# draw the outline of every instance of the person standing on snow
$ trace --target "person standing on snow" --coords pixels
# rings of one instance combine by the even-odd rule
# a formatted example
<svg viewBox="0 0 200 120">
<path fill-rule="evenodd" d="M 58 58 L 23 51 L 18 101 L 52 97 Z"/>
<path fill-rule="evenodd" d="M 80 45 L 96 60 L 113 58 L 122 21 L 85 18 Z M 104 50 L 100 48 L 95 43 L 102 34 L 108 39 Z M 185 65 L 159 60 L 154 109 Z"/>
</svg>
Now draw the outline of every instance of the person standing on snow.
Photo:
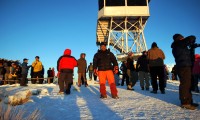
<svg viewBox="0 0 200 120">
<path fill-rule="evenodd" d="M 147 58 L 148 58 L 150 74 L 152 81 L 152 85 L 153 91 L 150 92 L 156 94 L 157 94 L 158 87 L 157 78 L 158 76 L 159 80 L 159 88 L 161 92 L 161 94 L 165 94 L 165 88 L 166 84 L 165 86 L 164 73 L 164 62 L 165 56 L 164 52 L 160 49 L 158 48 L 157 43 L 153 42 L 150 50 L 148 50 Z"/>
<path fill-rule="evenodd" d="M 43 79 L 40 79 L 42 78 L 42 74 L 43 66 L 41 61 L 39 60 L 40 58 L 41 57 L 37 56 L 36 55 L 35 60 L 32 64 L 33 70 L 33 78 L 35 79 L 32 79 L 32 84 L 35 84 L 36 83 L 36 79 L 39 78 L 40 78 L 39 80 L 39 84 L 42 84 L 43 83 Z"/>
<path fill-rule="evenodd" d="M 177 72 L 180 79 L 179 92 L 179 98 L 181 102 L 181 107 L 184 108 L 192 110 L 195 110 L 198 105 L 199 104 L 193 103 L 193 102 L 191 90 L 192 72 L 192 57 L 191 59 L 192 54 L 190 50 L 190 49 L 187 48 L 191 46 L 191 44 L 195 43 L 196 36 L 189 36 L 185 38 L 180 34 L 175 34 L 173 37 L 173 43 L 171 44 L 172 52 L 173 55 L 175 59 Z"/>
<path fill-rule="evenodd" d="M 64 52 L 64 55 L 59 58 L 57 62 L 57 66 L 58 76 L 59 86 L 60 90 L 58 94 L 64 94 L 64 85 L 66 89 L 65 92 L 66 94 L 70 94 L 71 85 L 73 84 L 73 77 L 74 67 L 78 66 L 77 65 L 77 60 L 72 56 L 71 55 L 71 51 L 70 49 L 66 49 Z"/>
<path fill-rule="evenodd" d="M 20 86 L 27 86 L 27 79 L 28 71 L 31 66 L 30 64 L 28 67 L 27 63 L 28 65 L 28 60 L 29 59 L 25 58 L 23 60 L 22 66 L 22 70 L 21 75 L 22 73 L 22 78 L 20 82 Z"/>
<path fill-rule="evenodd" d="M 99 79 L 100 87 L 100 94 L 101 92 L 100 98 L 105 99 L 103 98 L 107 98 L 106 89 L 106 81 L 107 79 L 110 86 L 112 97 L 112 98 L 117 99 L 119 98 L 117 94 L 118 93 L 115 82 L 114 74 L 118 73 L 119 67 L 118 69 L 118 64 L 116 58 L 113 53 L 106 49 L 106 43 L 102 42 L 100 45 L 100 50 L 94 55 L 93 62 L 94 74 L 98 75 Z M 114 71 L 113 73 L 113 69 L 114 67 Z"/>
<path fill-rule="evenodd" d="M 88 86 L 86 78 L 86 73 L 87 65 L 87 61 L 85 59 L 86 54 L 85 53 L 81 53 L 80 58 L 80 60 L 79 58 L 77 62 L 78 64 L 78 86 L 81 87 L 82 82 L 81 78 L 83 78 L 85 85 L 86 88 Z"/>
<path fill-rule="evenodd" d="M 149 70 L 148 66 L 147 53 L 148 52 L 144 51 L 142 52 L 142 56 L 139 57 L 137 61 L 136 69 L 139 71 L 139 74 L 140 86 L 143 91 L 145 87 L 146 90 L 149 90 L 150 83 L 149 82 Z"/>
<path fill-rule="evenodd" d="M 87 69 L 88 72 L 89 70 L 89 79 L 92 80 L 93 70 L 93 66 L 92 62 L 91 62 Z"/>
</svg>

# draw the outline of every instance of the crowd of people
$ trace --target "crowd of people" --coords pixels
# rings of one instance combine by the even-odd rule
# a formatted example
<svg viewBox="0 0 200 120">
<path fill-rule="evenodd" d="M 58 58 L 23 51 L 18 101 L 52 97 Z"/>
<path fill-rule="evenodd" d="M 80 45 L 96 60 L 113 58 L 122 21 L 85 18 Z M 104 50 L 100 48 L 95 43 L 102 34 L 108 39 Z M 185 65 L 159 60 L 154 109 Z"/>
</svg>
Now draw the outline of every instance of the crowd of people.
<svg viewBox="0 0 200 120">
<path fill-rule="evenodd" d="M 122 73 L 121 86 L 124 86 L 126 82 L 127 89 L 132 91 L 138 80 L 140 83 L 141 90 L 150 91 L 150 84 L 152 87 L 151 93 L 158 94 L 158 89 L 162 95 L 166 93 L 165 89 L 167 85 L 166 81 L 168 78 L 169 71 L 164 63 L 165 55 L 163 51 L 159 48 L 156 42 L 153 42 L 150 49 L 147 51 L 143 51 L 141 56 L 137 60 L 133 59 L 134 53 L 129 52 L 126 60 L 121 62 L 122 63 L 119 69 L 117 60 L 113 53 L 106 47 L 107 43 L 102 42 L 100 45 L 100 49 L 95 54 L 92 62 L 87 66 L 86 55 L 85 53 L 81 53 L 78 60 L 71 55 L 71 49 L 66 49 L 63 55 L 58 59 L 57 64 L 58 78 L 58 82 L 60 90 L 58 94 L 70 94 L 71 85 L 73 84 L 74 68 L 77 67 L 78 69 L 77 73 L 78 75 L 78 86 L 85 85 L 83 86 L 88 87 L 86 72 L 89 76 L 89 80 L 93 79 L 96 81 L 98 76 L 100 87 L 100 98 L 104 99 L 107 98 L 106 85 L 107 80 L 110 88 L 112 98 L 119 99 L 117 88 L 118 85 L 120 85 L 119 80 L 120 80 L 119 75 Z M 200 78 L 200 55 L 194 55 L 188 47 L 195 42 L 195 36 L 189 36 L 185 38 L 180 34 L 175 34 L 173 37 L 173 42 L 171 46 L 173 55 L 175 59 L 176 64 L 171 71 L 172 75 L 172 80 L 178 80 L 178 77 L 180 82 L 179 91 L 179 96 L 181 103 L 181 107 L 188 109 L 194 110 L 199 104 L 193 103 L 191 91 L 198 92 L 199 94 L 198 81 Z M 41 84 L 44 82 L 44 67 L 41 61 L 39 56 L 35 56 L 35 61 L 29 66 L 27 57 L 23 59 L 23 63 L 21 65 L 18 61 L 0 60 L 0 78 L 8 81 L 4 83 L 13 84 L 13 81 L 8 80 L 19 80 L 20 86 L 27 86 L 27 77 L 29 68 L 31 68 L 31 83 L 34 84 L 38 83 Z M 50 68 L 47 72 L 48 76 L 46 77 L 51 78 L 49 83 L 53 83 L 53 79 L 56 75 L 55 74 L 54 68 Z"/>
<path fill-rule="evenodd" d="M 44 82 L 44 76 L 45 72 L 44 67 L 42 63 L 39 59 L 39 56 L 37 56 L 36 55 L 35 60 L 32 64 L 33 65 L 28 65 L 28 59 L 26 58 L 24 58 L 22 63 L 18 60 L 14 60 L 0 59 L 0 83 L 1 85 L 6 84 L 10 84 L 10 85 L 15 83 L 19 83 L 21 87 L 22 86 L 27 86 L 28 82 L 28 78 L 27 78 L 29 70 L 29 68 L 31 72 L 30 73 L 31 79 L 30 79 L 32 84 L 37 84 L 35 83 L 43 84 Z M 47 72 L 47 77 L 50 78 L 50 83 L 53 83 L 53 79 L 55 75 L 55 73 L 54 68 L 50 68 Z"/>
</svg>

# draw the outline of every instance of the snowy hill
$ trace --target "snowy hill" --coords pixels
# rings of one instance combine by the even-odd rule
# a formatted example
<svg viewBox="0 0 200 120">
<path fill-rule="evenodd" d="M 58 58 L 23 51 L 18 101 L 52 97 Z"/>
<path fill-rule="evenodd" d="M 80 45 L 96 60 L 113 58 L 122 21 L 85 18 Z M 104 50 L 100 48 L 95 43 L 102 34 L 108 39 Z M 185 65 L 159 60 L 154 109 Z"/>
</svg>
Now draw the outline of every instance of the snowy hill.
<svg viewBox="0 0 200 120">
<path fill-rule="evenodd" d="M 77 91 L 77 86 L 73 86 L 71 90 L 72 90 L 70 95 L 56 95 L 59 90 L 58 85 L 53 84 L 35 85 L 29 84 L 29 87 L 11 86 L 0 86 L 0 90 L 5 90 L 10 91 L 14 90 L 21 91 L 28 89 L 32 91 L 35 90 L 39 90 L 40 94 L 31 96 L 31 100 L 25 104 L 17 106 L 16 107 L 20 109 L 26 109 L 25 116 L 32 113 L 35 109 L 39 109 L 42 116 L 43 117 L 39 119 L 50 120 L 77 120 L 81 119 L 83 120 L 87 119 L 104 120 L 116 120 L 149 119 L 153 119 L 157 120 L 164 119 L 189 119 L 198 120 L 200 117 L 200 112 L 199 108 L 196 110 L 189 110 L 183 109 L 179 107 L 180 103 L 178 96 L 178 82 L 173 82 L 169 79 L 166 90 L 166 94 L 160 94 L 160 92 L 157 94 L 153 94 L 149 91 L 145 91 L 141 90 L 138 82 L 134 88 L 134 91 L 130 91 L 126 90 L 126 86 L 118 86 L 118 90 L 120 98 L 116 100 L 111 98 L 109 86 L 107 86 L 108 99 L 100 99 L 99 86 L 98 84 L 90 84 L 87 88 L 83 86 Z M 193 98 L 195 102 L 200 104 L 200 94 L 193 93 Z"/>
</svg>

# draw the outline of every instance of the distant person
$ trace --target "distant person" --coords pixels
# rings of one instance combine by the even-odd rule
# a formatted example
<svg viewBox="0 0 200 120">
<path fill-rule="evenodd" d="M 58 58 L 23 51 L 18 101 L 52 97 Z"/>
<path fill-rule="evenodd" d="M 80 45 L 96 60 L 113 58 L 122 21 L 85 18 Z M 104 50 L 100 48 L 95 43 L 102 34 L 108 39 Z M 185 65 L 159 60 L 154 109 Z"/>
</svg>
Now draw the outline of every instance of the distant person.
<svg viewBox="0 0 200 120">
<path fill-rule="evenodd" d="M 5 70 L 3 66 L 3 61 L 0 61 L 0 85 L 3 85 L 3 81 L 2 81 L 4 78 Z"/>
<path fill-rule="evenodd" d="M 10 81 L 12 79 L 11 68 L 12 70 L 11 63 L 10 65 L 7 61 L 4 65 L 5 70 L 6 70 L 5 74 L 5 78 L 4 76 L 5 79 L 4 83 L 7 84 L 9 79 Z"/>
<path fill-rule="evenodd" d="M 123 61 L 121 65 L 120 69 L 122 72 L 122 77 L 121 86 L 124 86 L 124 82 L 126 79 L 126 85 L 128 88 L 129 82 L 129 78 L 127 72 L 127 62 L 125 61 Z"/>
<path fill-rule="evenodd" d="M 89 79 L 92 80 L 93 72 L 93 66 L 92 62 L 91 62 L 87 69 L 87 70 L 89 73 Z"/>
<path fill-rule="evenodd" d="M 166 65 L 164 63 L 164 86 L 166 89 L 167 83 L 168 78 L 169 80 L 168 74 L 169 76 L 169 71 Z"/>
<path fill-rule="evenodd" d="M 193 68 L 193 73 L 192 71 L 194 79 L 194 85 L 193 83 L 194 87 L 194 92 L 195 92 L 199 93 L 198 82 L 200 79 L 200 55 L 198 54 L 195 55 L 195 60 Z"/>
<path fill-rule="evenodd" d="M 53 72 L 51 68 L 49 68 L 48 72 L 47 70 L 47 76 L 49 80 L 50 78 L 50 83 L 53 83 Z"/>
<path fill-rule="evenodd" d="M 27 79 L 28 71 L 31 66 L 30 64 L 28 67 L 28 60 L 29 59 L 25 58 L 23 60 L 22 66 L 22 70 L 21 75 L 22 73 L 22 78 L 20 82 L 20 86 L 27 86 L 27 82 L 28 80 Z"/>
<path fill-rule="evenodd" d="M 88 85 L 86 79 L 86 75 L 87 65 L 87 61 L 85 59 L 86 54 L 85 53 L 81 53 L 80 57 L 81 58 L 77 60 L 78 66 L 78 86 L 80 87 L 82 83 L 81 77 L 82 78 L 83 78 L 85 85 L 86 88 Z"/>
<path fill-rule="evenodd" d="M 147 57 L 149 62 L 150 75 L 151 75 L 152 83 L 153 91 L 150 92 L 156 94 L 157 94 L 158 87 L 157 78 L 158 76 L 159 82 L 159 88 L 161 92 L 161 94 L 165 94 L 165 88 L 164 71 L 164 62 L 165 56 L 164 52 L 160 49 L 158 48 L 157 43 L 153 42 L 151 46 L 151 49 L 149 50 L 148 51 Z"/>
<path fill-rule="evenodd" d="M 42 77 L 43 66 L 41 61 L 39 60 L 40 58 L 41 57 L 37 56 L 36 55 L 35 60 L 32 64 L 33 70 L 33 74 L 32 72 L 33 76 L 33 79 L 31 80 L 33 85 L 34 84 L 35 84 L 38 77 L 39 79 L 39 84 L 42 84 L 43 83 L 43 79 L 41 79 Z"/>
<path fill-rule="evenodd" d="M 64 94 L 64 90 L 66 94 L 70 94 L 71 92 L 71 86 L 73 83 L 73 79 L 74 67 L 78 66 L 77 65 L 77 60 L 72 56 L 71 55 L 71 51 L 70 49 L 66 49 L 64 52 L 64 55 L 59 58 L 57 62 L 58 79 L 58 82 L 60 90 L 58 94 Z"/>
<path fill-rule="evenodd" d="M 116 58 L 113 53 L 106 49 L 106 43 L 102 42 L 100 45 L 100 50 L 94 55 L 93 62 L 94 74 L 98 75 L 100 84 L 100 94 L 101 92 L 100 98 L 104 99 L 107 98 L 106 89 L 106 81 L 107 79 L 110 86 L 112 98 L 116 99 L 120 98 L 118 96 L 118 92 L 116 86 L 114 76 L 114 74 L 115 72 L 116 74 L 119 70 L 118 65 Z M 113 74 L 113 69 L 114 67 L 114 73 Z"/>
<path fill-rule="evenodd" d="M 178 80 L 177 76 L 178 74 L 177 75 L 176 65 L 174 65 L 171 72 L 172 74 L 172 80 Z"/>
<path fill-rule="evenodd" d="M 148 64 L 147 53 L 148 52 L 144 51 L 142 52 L 142 56 L 139 57 L 137 61 L 136 69 L 139 71 L 139 74 L 140 86 L 143 91 L 144 89 L 149 90 L 150 83 L 149 82 L 149 71 Z"/>
<path fill-rule="evenodd" d="M 196 36 L 189 36 L 185 38 L 180 34 L 176 34 L 173 36 L 173 40 L 174 40 L 171 46 L 173 55 L 175 59 L 177 71 L 178 75 L 180 79 L 179 92 L 179 98 L 181 102 L 181 107 L 184 108 L 192 110 L 195 110 L 198 105 L 199 104 L 193 103 L 193 102 L 191 90 L 191 85 L 192 67 L 192 62 L 190 49 L 187 48 L 193 43 L 195 43 Z"/>
<path fill-rule="evenodd" d="M 135 90 L 133 88 L 135 85 L 138 79 L 138 74 L 136 70 L 136 67 L 134 66 L 133 53 L 132 52 L 128 54 L 127 63 L 127 73 L 129 77 L 129 84 L 127 88 L 127 90 Z"/>
</svg>

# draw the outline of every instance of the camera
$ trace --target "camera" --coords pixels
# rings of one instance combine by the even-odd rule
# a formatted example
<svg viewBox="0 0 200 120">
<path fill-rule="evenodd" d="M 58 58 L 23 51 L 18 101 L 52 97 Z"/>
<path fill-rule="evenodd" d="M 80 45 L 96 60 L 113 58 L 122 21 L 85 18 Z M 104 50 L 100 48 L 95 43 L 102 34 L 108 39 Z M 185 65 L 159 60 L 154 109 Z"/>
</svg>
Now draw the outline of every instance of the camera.
<svg viewBox="0 0 200 120">
<path fill-rule="evenodd" d="M 200 44 L 195 43 L 191 43 L 193 44 L 190 44 L 190 48 L 193 49 L 198 48 L 196 47 L 200 47 Z"/>
</svg>

